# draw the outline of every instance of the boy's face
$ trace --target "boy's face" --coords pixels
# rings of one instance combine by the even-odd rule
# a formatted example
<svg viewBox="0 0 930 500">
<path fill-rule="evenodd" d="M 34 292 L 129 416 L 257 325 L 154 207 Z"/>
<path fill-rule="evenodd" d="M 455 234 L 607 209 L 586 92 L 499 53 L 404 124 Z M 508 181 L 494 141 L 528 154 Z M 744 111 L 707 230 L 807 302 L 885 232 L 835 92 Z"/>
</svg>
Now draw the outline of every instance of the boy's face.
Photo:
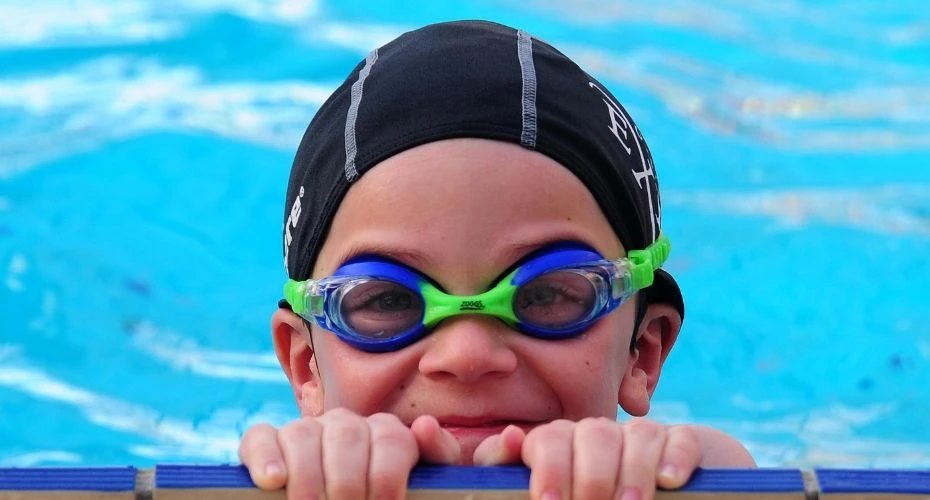
<svg viewBox="0 0 930 500">
<path fill-rule="evenodd" d="M 644 413 L 670 342 L 655 355 L 629 351 L 636 306 L 631 300 L 576 338 L 556 341 L 531 338 L 511 329 L 498 319 L 477 315 L 458 316 L 445 320 L 428 336 L 408 347 L 389 353 L 364 353 L 343 343 L 334 335 L 315 326 L 312 330 L 312 352 L 302 322 L 290 311 L 278 311 L 273 319 L 276 350 L 297 395 L 302 413 L 317 415 L 339 406 L 363 415 L 389 411 L 408 424 L 417 416 L 431 413 L 469 450 L 511 422 L 526 428 L 560 418 L 575 420 L 601 416 L 615 419 L 618 401 L 632 414 Z M 474 139 L 454 139 L 427 144 L 393 156 L 362 176 L 348 192 L 336 215 L 313 272 L 314 279 L 328 276 L 348 258 L 360 253 L 381 254 L 408 265 L 437 282 L 450 294 L 469 295 L 485 291 L 505 270 L 531 251 L 557 240 L 585 242 L 607 258 L 619 258 L 625 252 L 591 194 L 571 172 L 545 156 L 508 143 Z M 648 314 L 642 332 L 650 325 L 668 326 L 666 318 Z"/>
</svg>

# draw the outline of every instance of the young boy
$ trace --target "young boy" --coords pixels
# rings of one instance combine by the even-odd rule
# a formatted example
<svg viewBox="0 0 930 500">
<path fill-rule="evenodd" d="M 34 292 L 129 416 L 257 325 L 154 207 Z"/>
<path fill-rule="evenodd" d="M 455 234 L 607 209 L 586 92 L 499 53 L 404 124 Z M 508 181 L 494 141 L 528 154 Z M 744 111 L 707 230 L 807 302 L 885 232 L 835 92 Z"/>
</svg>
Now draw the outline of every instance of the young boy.
<svg viewBox="0 0 930 500">
<path fill-rule="evenodd" d="M 289 498 L 402 498 L 411 468 L 418 462 L 473 464 L 525 463 L 531 470 L 530 493 L 533 498 L 652 498 L 657 485 L 671 489 L 683 485 L 696 467 L 754 466 L 753 460 L 739 442 L 720 432 L 697 426 L 664 426 L 640 417 L 618 424 L 617 405 L 634 417 L 646 415 L 663 364 L 679 332 L 685 307 L 676 282 L 659 267 L 668 255 L 668 240 L 662 232 L 658 186 L 649 149 L 630 117 L 608 90 L 557 50 L 521 31 L 484 21 L 434 24 L 406 34 L 369 54 L 319 110 L 301 141 L 290 177 L 285 210 L 284 257 L 289 279 L 281 306 L 271 319 L 276 354 L 293 388 L 302 417 L 278 430 L 261 424 L 246 432 L 239 455 L 260 488 L 287 488 Z"/>
</svg>

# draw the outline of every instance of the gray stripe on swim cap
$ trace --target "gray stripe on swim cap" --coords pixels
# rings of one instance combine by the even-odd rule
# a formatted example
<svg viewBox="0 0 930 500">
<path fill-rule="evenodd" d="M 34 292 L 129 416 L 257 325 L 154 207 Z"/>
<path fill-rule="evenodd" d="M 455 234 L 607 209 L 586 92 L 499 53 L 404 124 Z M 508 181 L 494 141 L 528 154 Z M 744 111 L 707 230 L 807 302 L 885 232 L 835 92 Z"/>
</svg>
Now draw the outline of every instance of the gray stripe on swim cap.
<svg viewBox="0 0 930 500">
<path fill-rule="evenodd" d="M 369 75 L 372 67 L 378 58 L 378 50 L 376 49 L 367 54 L 364 67 L 360 70 L 358 80 L 351 85 L 351 98 L 345 125 L 345 148 L 346 152 L 345 175 L 348 182 L 353 182 L 358 176 L 355 161 L 357 152 L 356 131 L 356 124 L 359 106 L 363 95 L 363 86 L 365 81 Z"/>
<path fill-rule="evenodd" d="M 537 84 L 536 73 L 533 58 L 532 36 L 521 30 L 517 30 L 517 49 L 522 75 L 522 122 L 521 145 L 528 148 L 535 149 L 537 132 L 537 115 L 536 104 Z"/>
</svg>

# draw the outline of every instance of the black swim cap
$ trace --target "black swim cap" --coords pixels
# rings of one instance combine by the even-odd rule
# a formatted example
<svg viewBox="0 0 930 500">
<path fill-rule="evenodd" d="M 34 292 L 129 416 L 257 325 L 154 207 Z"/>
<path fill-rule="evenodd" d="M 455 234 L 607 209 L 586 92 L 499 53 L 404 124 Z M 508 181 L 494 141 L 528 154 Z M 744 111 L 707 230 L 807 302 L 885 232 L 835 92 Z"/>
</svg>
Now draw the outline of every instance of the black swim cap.
<svg viewBox="0 0 930 500">
<path fill-rule="evenodd" d="M 650 151 L 631 117 L 606 88 L 558 50 L 520 30 L 484 21 L 459 21 L 431 25 L 406 33 L 369 54 L 319 109 L 302 138 L 291 171 L 285 208 L 284 255 L 288 276 L 296 281 L 308 279 L 337 209 L 352 183 L 369 169 L 390 156 L 425 143 L 451 138 L 472 137 L 512 142 L 546 155 L 571 170 L 589 189 L 626 250 L 643 249 L 659 236 L 661 219 L 658 184 Z M 684 316 L 684 305 L 679 287 L 667 272 L 660 269 L 646 292 L 647 301 L 670 303 Z"/>
</svg>

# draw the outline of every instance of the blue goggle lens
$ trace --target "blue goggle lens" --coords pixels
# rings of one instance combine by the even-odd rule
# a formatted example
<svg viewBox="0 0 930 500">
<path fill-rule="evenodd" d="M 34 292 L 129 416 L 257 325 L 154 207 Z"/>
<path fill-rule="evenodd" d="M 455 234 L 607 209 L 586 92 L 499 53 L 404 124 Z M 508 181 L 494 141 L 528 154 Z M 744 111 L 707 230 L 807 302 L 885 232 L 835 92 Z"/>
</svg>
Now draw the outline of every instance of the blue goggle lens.
<svg viewBox="0 0 930 500">
<path fill-rule="evenodd" d="M 586 320 L 593 314 L 597 302 L 597 291 L 587 276 L 575 270 L 560 270 L 543 274 L 520 286 L 514 295 L 513 308 L 515 315 L 522 323 L 546 330 L 559 330 L 571 327 Z"/>
<path fill-rule="evenodd" d="M 359 337 L 374 339 L 390 338 L 410 330 L 421 324 L 424 313 L 424 302 L 420 293 L 398 283 L 383 279 L 373 279 L 353 285 L 341 295 L 339 312 L 345 325 Z"/>
</svg>

